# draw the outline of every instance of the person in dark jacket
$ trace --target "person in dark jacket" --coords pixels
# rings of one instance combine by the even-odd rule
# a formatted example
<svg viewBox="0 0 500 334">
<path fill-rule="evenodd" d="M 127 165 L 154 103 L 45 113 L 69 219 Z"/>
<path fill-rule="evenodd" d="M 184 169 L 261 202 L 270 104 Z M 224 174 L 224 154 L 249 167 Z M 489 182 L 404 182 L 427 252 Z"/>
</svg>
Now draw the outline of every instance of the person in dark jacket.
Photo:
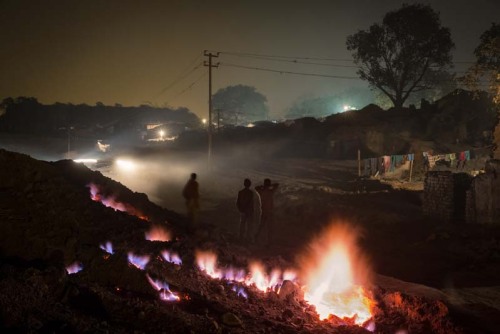
<svg viewBox="0 0 500 334">
<path fill-rule="evenodd" d="M 197 173 L 192 173 L 188 181 L 183 189 L 182 194 L 186 202 L 187 213 L 190 225 L 189 228 L 194 229 L 197 223 L 198 218 L 199 204 L 199 185 L 197 181 L 196 182 L 197 177 Z"/>
<path fill-rule="evenodd" d="M 261 200 L 261 217 L 260 222 L 257 233 L 254 240 L 258 241 L 263 229 L 267 229 L 267 244 L 270 245 L 273 233 L 273 222 L 274 200 L 274 194 L 277 189 L 279 185 L 278 183 L 271 183 L 271 179 L 265 178 L 263 185 L 258 186 L 255 188 L 260 196 Z"/>
<path fill-rule="evenodd" d="M 240 241 L 245 241 L 253 243 L 253 227 L 255 219 L 260 212 L 260 197 L 257 192 L 250 189 L 251 183 L 250 179 L 246 178 L 244 181 L 244 188 L 238 192 L 238 196 L 237 198 L 236 205 L 240 214 L 239 237 Z"/>
</svg>

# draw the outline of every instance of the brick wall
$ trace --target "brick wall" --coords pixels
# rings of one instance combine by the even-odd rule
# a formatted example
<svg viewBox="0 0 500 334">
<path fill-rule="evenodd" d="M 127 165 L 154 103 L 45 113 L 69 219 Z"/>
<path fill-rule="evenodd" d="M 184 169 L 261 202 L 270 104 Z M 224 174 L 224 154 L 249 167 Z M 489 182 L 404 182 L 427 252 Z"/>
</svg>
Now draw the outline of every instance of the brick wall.
<svg viewBox="0 0 500 334">
<path fill-rule="evenodd" d="M 445 222 L 452 222 L 456 223 L 464 221 L 466 216 L 466 202 L 467 191 L 470 187 L 472 177 L 465 173 L 453 173 L 450 171 L 432 171 L 427 173 L 424 182 L 424 188 L 423 209 L 424 215 L 439 219 Z"/>
<path fill-rule="evenodd" d="M 485 173 L 479 175 L 473 179 L 470 189 L 467 191 L 466 220 L 468 223 L 491 224 L 500 224 L 500 160 L 490 160 L 485 167 Z"/>
</svg>

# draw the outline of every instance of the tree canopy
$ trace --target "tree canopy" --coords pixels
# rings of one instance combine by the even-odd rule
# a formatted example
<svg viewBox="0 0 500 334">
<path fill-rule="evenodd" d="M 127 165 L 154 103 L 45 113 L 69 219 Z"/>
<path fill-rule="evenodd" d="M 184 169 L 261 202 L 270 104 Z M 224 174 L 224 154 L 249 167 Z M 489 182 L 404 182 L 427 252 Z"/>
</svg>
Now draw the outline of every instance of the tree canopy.
<svg viewBox="0 0 500 334">
<path fill-rule="evenodd" d="M 213 96 L 212 100 L 214 115 L 219 113 L 222 123 L 236 125 L 248 122 L 252 122 L 262 120 L 267 120 L 269 115 L 269 110 L 267 106 L 267 98 L 262 94 L 257 91 L 255 87 L 243 85 L 237 85 L 233 86 L 228 86 L 217 91 Z M 214 121 L 218 118 L 215 116 L 213 120 Z"/>
<path fill-rule="evenodd" d="M 471 66 L 461 80 L 468 88 L 476 91 L 480 90 L 482 84 L 482 80 L 486 80 L 489 92 L 492 96 L 494 102 L 498 107 L 500 104 L 500 24 L 493 23 L 491 27 L 480 36 L 480 42 L 474 52 L 476 59 L 475 64 Z"/>
<path fill-rule="evenodd" d="M 367 30 L 362 30 L 348 37 L 346 43 L 348 50 L 353 52 L 355 63 L 360 66 L 357 72 L 361 79 L 366 80 L 371 86 L 380 90 L 391 100 L 395 107 L 401 107 L 412 93 L 433 88 L 442 76 L 435 74 L 447 70 L 452 60 L 451 51 L 454 47 L 449 29 L 441 26 L 439 15 L 430 6 L 418 4 L 404 5 L 401 9 L 387 13 L 384 17 L 382 24 L 374 24 Z"/>
</svg>

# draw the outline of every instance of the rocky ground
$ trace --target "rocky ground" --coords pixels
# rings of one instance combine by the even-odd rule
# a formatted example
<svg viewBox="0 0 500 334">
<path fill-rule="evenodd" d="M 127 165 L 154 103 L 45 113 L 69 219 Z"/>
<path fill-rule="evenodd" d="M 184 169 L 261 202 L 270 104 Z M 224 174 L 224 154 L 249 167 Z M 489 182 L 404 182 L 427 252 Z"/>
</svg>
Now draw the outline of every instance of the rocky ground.
<svg viewBox="0 0 500 334">
<path fill-rule="evenodd" d="M 156 203 L 139 191 L 142 185 L 132 182 L 130 188 L 125 187 L 130 178 L 108 171 L 114 180 L 84 166 L 68 161 L 46 162 L 0 149 L 0 329 L 11 332 L 196 333 L 368 333 L 370 329 L 380 333 L 482 333 L 494 332 L 499 312 L 498 296 L 499 240 L 498 228 L 472 226 L 445 226 L 422 217 L 420 210 L 421 192 L 399 190 L 375 180 L 357 180 L 352 174 L 352 163 L 334 164 L 318 161 L 269 161 L 256 163 L 246 160 L 218 160 L 210 171 L 199 171 L 202 197 L 201 223 L 195 234 L 187 233 L 182 204 L 177 198 L 184 180 L 197 165 L 189 163 L 189 169 L 163 168 L 163 175 L 176 175 L 175 180 L 163 180 L 160 187 L 150 192 Z M 363 326 L 353 325 L 351 321 L 332 318 L 320 322 L 314 309 L 302 299 L 298 285 L 292 284 L 286 289 L 264 293 L 254 287 L 211 278 L 199 268 L 195 259 L 197 250 L 209 250 L 217 254 L 219 265 L 245 268 L 251 260 L 257 258 L 268 268 L 292 268 L 301 248 L 319 231 L 334 220 L 348 221 L 364 231 L 360 244 L 376 274 L 367 289 L 375 304 L 372 320 Z M 276 238 L 272 246 L 241 244 L 235 236 L 237 217 L 233 199 L 244 177 L 250 177 L 257 183 L 266 176 L 281 184 L 276 199 Z M 89 184 L 98 185 L 101 198 L 112 198 L 130 212 L 116 211 L 91 198 Z M 170 241 L 147 241 L 145 235 L 155 225 L 171 231 Z M 150 257 L 143 270 L 130 264 L 129 253 Z M 182 265 L 168 262 L 161 254 L 166 250 L 180 254 Z M 77 263 L 84 269 L 72 275 L 68 271 L 68 266 Z M 113 245 L 113 255 L 100 248 L 109 241 Z M 142 180 L 150 180 L 156 173 L 142 174 Z M 182 155 L 171 155 L 172 162 Z M 162 300 L 161 296 L 170 297 L 175 300 Z M 169 289 L 177 298 L 168 295 Z"/>
</svg>

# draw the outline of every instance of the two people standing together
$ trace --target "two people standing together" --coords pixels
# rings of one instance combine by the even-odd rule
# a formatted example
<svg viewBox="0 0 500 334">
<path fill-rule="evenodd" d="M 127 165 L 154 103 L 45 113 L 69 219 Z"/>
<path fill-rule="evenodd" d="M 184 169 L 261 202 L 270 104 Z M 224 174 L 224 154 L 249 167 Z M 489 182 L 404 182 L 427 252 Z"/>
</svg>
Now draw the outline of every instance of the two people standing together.
<svg viewBox="0 0 500 334">
<path fill-rule="evenodd" d="M 259 240 L 264 229 L 267 229 L 267 245 L 271 243 L 273 231 L 274 194 L 280 184 L 276 183 L 271 183 L 271 179 L 265 178 L 263 185 L 255 186 L 255 190 L 250 189 L 251 183 L 251 179 L 244 179 L 244 188 L 238 192 L 236 205 L 240 213 L 239 237 L 241 241 L 245 241 L 253 243 Z M 253 233 L 254 225 L 260 221 L 255 236 Z"/>
<path fill-rule="evenodd" d="M 267 229 L 266 241 L 269 246 L 273 235 L 273 225 L 274 195 L 279 185 L 278 183 L 271 183 L 270 179 L 266 178 L 262 185 L 256 186 L 254 191 L 250 188 L 252 183 L 247 177 L 244 181 L 244 188 L 239 191 L 236 203 L 237 208 L 240 213 L 239 236 L 240 241 L 252 243 L 259 241 L 262 233 Z M 199 186 L 196 173 L 192 173 L 182 192 L 186 205 L 189 224 L 188 229 L 194 231 L 198 223 L 199 201 Z M 254 226 L 258 226 L 255 235 L 254 232 Z"/>
</svg>

